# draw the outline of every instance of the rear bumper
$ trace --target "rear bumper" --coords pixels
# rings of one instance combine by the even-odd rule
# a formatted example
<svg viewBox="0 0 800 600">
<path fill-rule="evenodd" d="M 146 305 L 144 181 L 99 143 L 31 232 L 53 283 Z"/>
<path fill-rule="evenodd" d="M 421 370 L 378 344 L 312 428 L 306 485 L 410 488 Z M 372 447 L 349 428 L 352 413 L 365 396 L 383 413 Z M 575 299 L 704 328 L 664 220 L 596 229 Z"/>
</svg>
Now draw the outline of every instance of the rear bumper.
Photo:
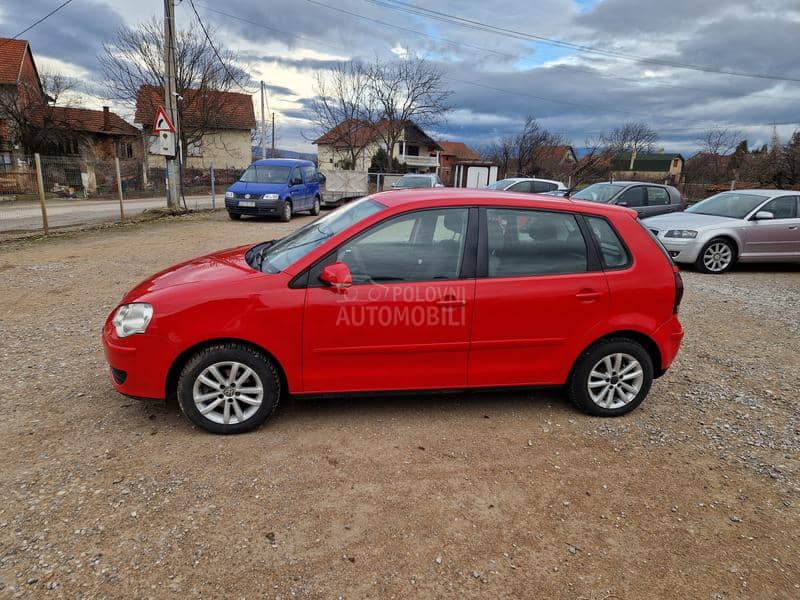
<svg viewBox="0 0 800 600">
<path fill-rule="evenodd" d="M 684 335 L 684 331 L 677 315 L 674 315 L 657 330 L 652 337 L 658 346 L 661 357 L 660 374 L 663 374 L 670 367 L 678 352 Z"/>
<path fill-rule="evenodd" d="M 109 373 L 112 384 L 116 390 L 125 395 L 137 398 L 165 399 L 166 379 L 171 363 L 172 353 L 166 343 L 160 337 L 144 334 L 138 334 L 122 339 L 117 338 L 112 328 L 107 325 L 104 329 L 102 339 L 105 356 L 110 368 Z"/>
</svg>

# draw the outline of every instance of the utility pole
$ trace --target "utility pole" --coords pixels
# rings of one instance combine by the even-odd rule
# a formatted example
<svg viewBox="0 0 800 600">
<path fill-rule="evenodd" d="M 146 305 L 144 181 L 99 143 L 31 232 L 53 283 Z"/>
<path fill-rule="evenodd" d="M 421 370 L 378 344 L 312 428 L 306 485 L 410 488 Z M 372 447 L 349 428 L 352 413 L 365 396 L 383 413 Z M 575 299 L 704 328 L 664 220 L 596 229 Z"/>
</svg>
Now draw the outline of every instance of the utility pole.
<svg viewBox="0 0 800 600">
<path fill-rule="evenodd" d="M 260 136 L 261 138 L 261 142 L 262 158 L 266 158 L 266 135 L 265 112 L 265 86 L 263 80 L 261 82 L 261 132 Z"/>
<path fill-rule="evenodd" d="M 175 43 L 175 0 L 164 0 L 164 24 L 165 58 L 164 95 L 166 113 L 176 130 L 175 135 L 176 140 L 175 147 L 176 155 L 166 157 L 167 186 L 167 205 L 170 210 L 177 211 L 180 207 L 181 188 L 179 159 L 180 160 L 179 128 L 177 104 L 178 100 L 175 77 L 176 70 Z"/>
<path fill-rule="evenodd" d="M 271 157 L 275 159 L 275 114 L 273 111 L 271 115 L 272 119 L 271 144 Z"/>
</svg>

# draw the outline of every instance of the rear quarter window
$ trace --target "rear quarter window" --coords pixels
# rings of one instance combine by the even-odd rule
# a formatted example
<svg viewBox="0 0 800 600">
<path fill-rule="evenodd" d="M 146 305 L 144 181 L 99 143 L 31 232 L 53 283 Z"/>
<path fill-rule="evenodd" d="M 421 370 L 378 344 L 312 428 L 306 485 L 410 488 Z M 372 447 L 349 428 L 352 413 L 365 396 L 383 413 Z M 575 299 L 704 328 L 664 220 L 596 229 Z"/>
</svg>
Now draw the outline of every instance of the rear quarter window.
<svg viewBox="0 0 800 600">
<path fill-rule="evenodd" d="M 591 231 L 600 251 L 602 265 L 606 269 L 622 269 L 628 267 L 631 263 L 631 257 L 621 239 L 615 230 L 609 222 L 603 218 L 597 217 L 587 216 L 586 219 Z"/>
</svg>

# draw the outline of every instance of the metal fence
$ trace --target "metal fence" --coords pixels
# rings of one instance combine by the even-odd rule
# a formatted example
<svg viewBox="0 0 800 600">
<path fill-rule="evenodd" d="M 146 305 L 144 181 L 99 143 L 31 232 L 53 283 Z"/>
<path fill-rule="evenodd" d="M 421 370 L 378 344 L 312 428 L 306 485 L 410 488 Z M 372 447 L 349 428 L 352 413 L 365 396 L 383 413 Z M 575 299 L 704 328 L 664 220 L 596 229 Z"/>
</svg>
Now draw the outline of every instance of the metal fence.
<svg viewBox="0 0 800 600">
<path fill-rule="evenodd" d="M 10 164 L 0 164 L 0 236 L 5 237 L 122 220 L 153 209 L 166 208 L 165 167 L 146 163 L 140 159 L 122 159 L 98 160 L 75 157 L 31 155 L 14 157 Z M 223 205 L 224 188 L 239 177 L 241 169 L 207 169 L 184 169 L 182 206 L 187 209 L 212 208 Z M 212 195 L 213 187 L 218 194 Z"/>
</svg>

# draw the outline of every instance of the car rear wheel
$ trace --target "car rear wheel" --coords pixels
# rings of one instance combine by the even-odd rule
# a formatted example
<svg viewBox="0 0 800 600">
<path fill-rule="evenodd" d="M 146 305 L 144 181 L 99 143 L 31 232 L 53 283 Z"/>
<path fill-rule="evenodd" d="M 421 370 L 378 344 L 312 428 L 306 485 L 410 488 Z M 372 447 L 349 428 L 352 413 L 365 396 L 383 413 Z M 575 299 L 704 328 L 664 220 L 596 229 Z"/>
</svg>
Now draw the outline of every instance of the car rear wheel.
<svg viewBox="0 0 800 600">
<path fill-rule="evenodd" d="M 237 343 L 227 343 L 213 346 L 200 351 L 184 367 L 178 380 L 177 397 L 182 411 L 193 423 L 213 433 L 230 434 L 246 432 L 259 426 L 270 416 L 279 402 L 281 386 L 276 367 L 270 359 L 255 349 Z"/>
<path fill-rule="evenodd" d="M 319 215 L 321 210 L 320 198 L 315 198 L 313 206 L 311 210 L 311 214 L 315 216 Z"/>
<path fill-rule="evenodd" d="M 292 215 L 292 206 L 289 201 L 285 201 L 281 207 L 280 220 L 283 222 L 290 222 Z"/>
<path fill-rule="evenodd" d="M 736 261 L 736 251 L 732 243 L 727 240 L 720 238 L 715 238 L 708 242 L 703 248 L 696 261 L 695 265 L 700 271 L 705 273 L 720 274 L 730 270 L 734 265 Z"/>
<path fill-rule="evenodd" d="M 228 212 L 229 218 L 232 220 L 236 221 L 241 219 L 242 215 L 237 213 Z"/>
<path fill-rule="evenodd" d="M 598 343 L 587 349 L 577 360 L 569 379 L 567 389 L 570 399 L 586 413 L 597 416 L 610 417 L 623 415 L 637 407 L 644 399 L 648 393 L 653 379 L 653 363 L 647 351 L 637 342 L 627 338 L 612 338 Z"/>
</svg>

